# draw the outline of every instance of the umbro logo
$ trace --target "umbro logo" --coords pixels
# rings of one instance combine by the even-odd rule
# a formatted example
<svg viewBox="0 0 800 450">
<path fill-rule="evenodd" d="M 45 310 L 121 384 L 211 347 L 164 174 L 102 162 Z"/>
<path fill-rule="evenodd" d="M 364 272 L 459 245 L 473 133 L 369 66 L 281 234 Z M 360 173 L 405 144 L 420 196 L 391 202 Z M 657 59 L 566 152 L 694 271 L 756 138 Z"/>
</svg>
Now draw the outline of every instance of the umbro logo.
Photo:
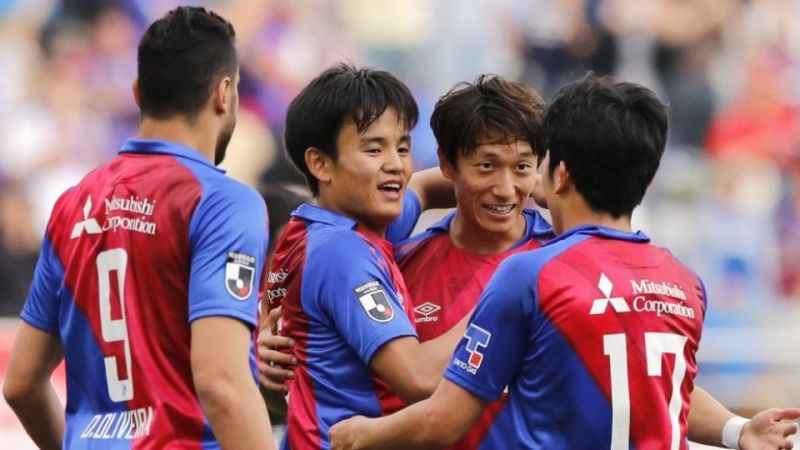
<svg viewBox="0 0 800 450">
<path fill-rule="evenodd" d="M 442 308 L 438 305 L 434 304 L 430 302 L 426 302 L 422 304 L 415 307 L 415 312 L 416 312 L 424 316 L 428 316 L 440 310 Z"/>
<path fill-rule="evenodd" d="M 419 305 L 414 308 L 414 312 L 420 316 L 415 318 L 414 322 L 418 324 L 422 323 L 433 322 L 437 322 L 439 319 L 438 315 L 433 315 L 442 309 L 440 306 L 431 302 L 426 302 Z"/>
<path fill-rule="evenodd" d="M 623 297 L 610 297 L 613 289 L 613 284 L 605 274 L 601 273 L 600 279 L 597 286 L 606 298 L 594 299 L 589 315 L 596 315 L 605 313 L 610 303 L 613 310 L 618 313 L 626 312 L 630 312 L 630 308 Z"/>
<path fill-rule="evenodd" d="M 88 217 L 92 206 L 92 198 L 89 196 L 83 208 L 83 220 L 76 223 L 73 228 L 71 235 L 71 240 L 81 236 L 84 231 L 88 234 L 98 234 L 102 233 L 102 229 L 96 219 Z"/>
</svg>

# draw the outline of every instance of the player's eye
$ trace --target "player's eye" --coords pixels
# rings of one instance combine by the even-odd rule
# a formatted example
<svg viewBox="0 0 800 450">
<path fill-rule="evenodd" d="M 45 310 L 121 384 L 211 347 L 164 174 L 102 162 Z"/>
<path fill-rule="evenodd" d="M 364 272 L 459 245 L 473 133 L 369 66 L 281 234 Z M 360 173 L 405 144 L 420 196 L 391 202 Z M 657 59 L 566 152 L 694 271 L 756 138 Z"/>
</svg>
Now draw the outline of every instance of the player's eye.
<svg viewBox="0 0 800 450">
<path fill-rule="evenodd" d="M 405 155 L 410 153 L 411 151 L 409 147 L 401 147 L 399 148 L 398 149 L 398 153 Z"/>
<path fill-rule="evenodd" d="M 491 170 L 494 166 L 494 164 L 490 162 L 486 161 L 477 164 L 477 167 L 482 170 Z"/>
<path fill-rule="evenodd" d="M 517 170 L 524 171 L 530 170 L 533 169 L 533 165 L 531 163 L 523 162 L 517 164 Z"/>
</svg>

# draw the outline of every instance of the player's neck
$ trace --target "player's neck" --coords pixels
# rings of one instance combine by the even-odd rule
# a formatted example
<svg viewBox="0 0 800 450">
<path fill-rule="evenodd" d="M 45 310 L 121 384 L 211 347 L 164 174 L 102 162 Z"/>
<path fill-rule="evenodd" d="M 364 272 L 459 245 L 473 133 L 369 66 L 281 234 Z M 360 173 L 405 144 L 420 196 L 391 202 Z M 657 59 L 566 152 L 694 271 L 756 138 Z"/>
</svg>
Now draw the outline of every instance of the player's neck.
<svg viewBox="0 0 800 450">
<path fill-rule="evenodd" d="M 579 197 L 573 197 L 570 201 L 560 205 L 560 218 L 553 218 L 553 224 L 557 234 L 561 234 L 574 228 L 582 226 L 590 226 L 595 225 L 622 231 L 627 232 L 632 232 L 631 221 L 631 215 L 623 216 L 616 218 L 607 213 L 593 211 L 583 199 Z"/>
<path fill-rule="evenodd" d="M 476 223 L 467 219 L 457 210 L 449 229 L 449 237 L 456 246 L 468 252 L 480 255 L 489 255 L 502 253 L 512 248 L 516 243 L 520 241 L 525 233 L 526 227 L 526 221 L 524 215 L 519 215 L 514 226 L 505 232 L 499 232 L 492 230 L 487 230 Z"/>
<path fill-rule="evenodd" d="M 164 140 L 178 143 L 196 150 L 200 153 L 208 160 L 213 163 L 216 143 L 216 136 L 210 131 L 212 127 L 201 126 L 199 121 L 191 124 L 185 119 L 181 117 L 175 117 L 167 119 L 161 119 L 157 120 L 152 118 L 144 117 L 139 127 L 137 137 L 141 139 Z"/>
<path fill-rule="evenodd" d="M 346 207 L 342 205 L 340 201 L 332 196 L 327 194 L 326 190 L 322 189 L 317 199 L 317 205 L 321 207 L 337 213 L 355 221 L 358 223 L 358 229 L 365 230 L 383 239 L 388 224 L 376 224 L 369 220 L 364 220 L 364 217 L 359 217 L 351 213 Z M 348 205 L 350 202 L 346 202 Z"/>
</svg>

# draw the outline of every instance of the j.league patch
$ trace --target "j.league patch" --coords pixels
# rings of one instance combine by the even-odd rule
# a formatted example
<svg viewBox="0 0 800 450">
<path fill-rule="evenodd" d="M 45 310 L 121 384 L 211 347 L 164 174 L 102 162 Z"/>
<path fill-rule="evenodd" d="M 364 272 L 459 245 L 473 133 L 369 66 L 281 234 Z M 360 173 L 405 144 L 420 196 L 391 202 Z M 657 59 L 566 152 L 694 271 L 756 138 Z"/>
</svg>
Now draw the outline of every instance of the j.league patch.
<svg viewBox="0 0 800 450">
<path fill-rule="evenodd" d="M 356 296 L 370 318 L 378 322 L 388 322 L 394 317 L 394 311 L 381 285 L 378 281 L 373 281 L 357 287 L 354 290 Z"/>
<path fill-rule="evenodd" d="M 243 301 L 249 297 L 252 291 L 255 269 L 256 258 L 246 254 L 234 252 L 229 252 L 225 269 L 225 286 L 227 290 L 235 299 Z"/>
</svg>

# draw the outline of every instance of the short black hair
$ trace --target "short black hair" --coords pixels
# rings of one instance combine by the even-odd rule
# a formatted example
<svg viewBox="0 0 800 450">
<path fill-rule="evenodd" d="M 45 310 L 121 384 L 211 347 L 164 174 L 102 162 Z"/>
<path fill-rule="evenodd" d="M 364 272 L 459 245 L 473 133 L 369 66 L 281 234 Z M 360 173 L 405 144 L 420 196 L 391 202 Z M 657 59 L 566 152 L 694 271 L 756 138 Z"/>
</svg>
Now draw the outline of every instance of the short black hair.
<svg viewBox="0 0 800 450">
<path fill-rule="evenodd" d="M 474 153 L 479 145 L 490 143 L 512 143 L 518 141 L 528 142 L 536 154 L 544 153 L 545 149 L 542 121 L 545 109 L 544 102 L 538 92 L 521 83 L 513 82 L 499 76 L 483 74 L 479 76 L 472 84 L 464 82 L 458 84 L 438 100 L 431 117 L 430 124 L 440 150 L 455 167 L 459 154 L 470 155 Z M 487 138 L 492 138 L 495 142 L 486 142 Z"/>
<path fill-rule="evenodd" d="M 389 108 L 394 110 L 402 124 L 410 130 L 417 124 L 419 112 L 417 104 L 407 86 L 389 72 L 367 68 L 357 68 L 348 63 L 340 63 L 326 70 L 310 82 L 290 104 L 287 112 L 285 130 L 285 147 L 292 161 L 305 177 L 314 196 L 319 194 L 318 180 L 311 174 L 305 162 L 305 150 L 313 146 L 336 161 L 338 155 L 336 145 L 338 134 L 348 120 L 353 120 L 359 132 L 363 132 Z"/>
<path fill-rule="evenodd" d="M 549 171 L 551 175 L 560 162 L 564 162 L 577 189 L 593 211 L 609 214 L 615 218 L 630 214 L 641 201 L 658 168 L 666 144 L 668 125 L 668 109 L 650 89 L 634 83 L 616 82 L 609 77 L 598 78 L 591 72 L 582 78 L 563 87 L 556 93 L 545 114 L 544 125 L 550 157 Z"/>
<path fill-rule="evenodd" d="M 140 106 L 143 115 L 159 119 L 177 116 L 195 117 L 210 98 L 214 84 L 224 76 L 235 76 L 238 66 L 234 28 L 228 21 L 213 12 L 201 7 L 182 6 L 169 11 L 166 15 L 150 25 L 141 39 L 138 49 L 138 79 Z"/>
</svg>

